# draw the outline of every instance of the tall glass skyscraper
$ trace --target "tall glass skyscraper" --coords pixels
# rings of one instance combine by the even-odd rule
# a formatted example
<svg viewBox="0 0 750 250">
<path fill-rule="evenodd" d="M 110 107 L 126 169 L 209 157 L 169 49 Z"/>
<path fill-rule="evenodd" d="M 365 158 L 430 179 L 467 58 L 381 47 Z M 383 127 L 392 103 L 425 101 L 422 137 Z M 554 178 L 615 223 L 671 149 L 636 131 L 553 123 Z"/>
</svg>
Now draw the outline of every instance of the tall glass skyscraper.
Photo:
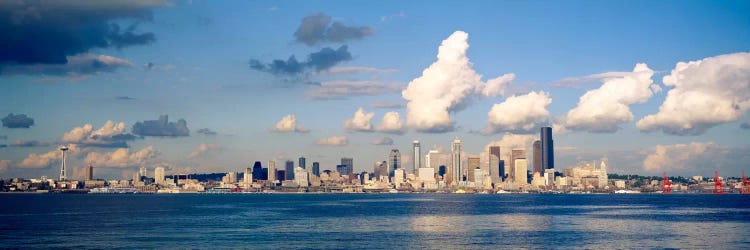
<svg viewBox="0 0 750 250">
<path fill-rule="evenodd" d="M 462 143 L 460 139 L 455 139 L 451 144 L 451 171 L 452 181 L 454 185 L 458 185 L 462 180 L 463 175 L 461 163 L 461 159 Z"/>
<path fill-rule="evenodd" d="M 533 144 L 533 160 L 532 158 L 533 172 L 531 173 L 539 173 L 543 174 L 544 172 L 543 168 L 542 167 L 542 159 L 541 142 L 540 140 L 536 140 Z"/>
<path fill-rule="evenodd" d="M 353 158 L 341 158 L 341 165 L 342 165 L 346 166 L 345 173 L 341 173 L 342 175 L 346 174 L 347 175 L 353 173 Z M 341 172 L 340 170 L 339 172 Z"/>
<path fill-rule="evenodd" d="M 397 169 L 402 168 L 400 162 L 401 164 L 400 157 L 401 159 L 400 151 L 397 149 L 392 149 L 389 155 L 389 159 L 388 172 L 390 177 L 394 177 L 394 171 Z"/>
<path fill-rule="evenodd" d="M 285 180 L 293 180 L 294 178 L 294 161 L 290 160 L 288 160 L 287 162 L 286 160 L 285 171 Z"/>
<path fill-rule="evenodd" d="M 416 176 L 419 168 L 421 168 L 421 153 L 420 142 L 416 140 L 413 143 L 413 172 Z"/>
<path fill-rule="evenodd" d="M 306 158 L 304 157 L 299 157 L 298 162 L 299 160 L 299 164 L 298 166 L 304 169 L 306 169 Z"/>
<path fill-rule="evenodd" d="M 320 176 L 320 167 L 319 169 L 320 165 L 319 162 L 313 162 L 312 167 L 312 173 L 316 176 Z"/>
<path fill-rule="evenodd" d="M 554 169 L 554 153 L 553 149 L 552 128 L 550 127 L 541 127 L 541 148 L 542 160 L 541 164 L 543 169 Z"/>
</svg>

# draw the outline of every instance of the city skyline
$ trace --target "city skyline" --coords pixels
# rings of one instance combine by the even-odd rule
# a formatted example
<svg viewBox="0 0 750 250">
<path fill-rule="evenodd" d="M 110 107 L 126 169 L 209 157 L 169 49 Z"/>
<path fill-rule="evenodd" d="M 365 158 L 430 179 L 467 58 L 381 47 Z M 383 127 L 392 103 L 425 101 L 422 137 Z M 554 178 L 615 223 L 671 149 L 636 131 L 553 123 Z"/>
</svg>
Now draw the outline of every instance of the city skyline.
<svg viewBox="0 0 750 250">
<path fill-rule="evenodd" d="M 529 170 L 548 166 L 545 155 L 557 171 L 578 166 L 580 162 L 606 159 L 608 172 L 627 174 L 709 176 L 716 171 L 735 177 L 750 164 L 750 29 L 750 4 L 743 2 L 706 3 L 697 1 L 631 2 L 626 5 L 613 2 L 579 4 L 569 3 L 489 2 L 482 9 L 453 2 L 434 6 L 387 1 L 364 10 L 354 4 L 271 2 L 252 3 L 174 2 L 152 1 L 117 3 L 62 2 L 45 5 L 33 2 L 0 3 L 0 27 L 18 37 L 0 48 L 0 119 L 0 177 L 51 178 L 61 176 L 62 146 L 67 146 L 66 178 L 85 179 L 93 165 L 99 177 L 131 179 L 142 167 L 164 169 L 168 174 L 242 172 L 257 162 L 275 161 L 275 168 L 292 177 L 297 167 L 334 170 L 343 158 L 353 159 L 354 172 L 372 171 L 375 162 L 388 161 L 390 150 L 399 149 L 398 167 L 415 174 L 431 162 L 423 157 L 434 149 L 450 155 L 454 138 L 461 140 L 460 158 L 479 157 L 482 167 L 491 163 L 490 146 L 500 146 L 502 158 L 515 149 L 523 149 Z M 546 125 L 554 135 L 549 152 L 539 130 Z M 507 173 L 515 163 L 515 159 L 501 163 Z M 543 159 L 537 163 L 536 139 Z M 459 167 L 469 177 L 473 168 Z M 88 33 L 90 41 L 76 40 Z M 23 11 L 36 8 L 35 16 Z"/>
</svg>

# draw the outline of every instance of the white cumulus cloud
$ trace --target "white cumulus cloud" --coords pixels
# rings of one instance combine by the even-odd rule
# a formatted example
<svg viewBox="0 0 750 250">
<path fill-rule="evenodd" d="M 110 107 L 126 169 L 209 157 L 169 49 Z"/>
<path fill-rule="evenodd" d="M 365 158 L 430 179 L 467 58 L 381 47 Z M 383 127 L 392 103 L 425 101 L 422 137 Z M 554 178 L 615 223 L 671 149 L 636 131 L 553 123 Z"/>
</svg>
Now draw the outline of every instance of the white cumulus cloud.
<svg viewBox="0 0 750 250">
<path fill-rule="evenodd" d="M 405 127 L 399 113 L 394 111 L 385 113 L 378 127 L 377 126 L 377 131 L 385 133 L 398 134 L 403 134 L 405 131 Z"/>
<path fill-rule="evenodd" d="M 355 131 L 368 132 L 373 130 L 373 126 L 371 125 L 371 121 L 375 114 L 376 113 L 366 113 L 361 106 L 354 114 L 353 118 L 344 121 L 344 128 L 348 131 Z"/>
<path fill-rule="evenodd" d="M 472 64 L 466 54 L 468 47 L 468 33 L 461 31 L 457 31 L 442 42 L 438 50 L 437 60 L 422 72 L 421 76 L 411 81 L 406 89 L 402 91 L 402 97 L 408 101 L 406 118 L 407 126 L 421 132 L 429 132 L 440 133 L 454 130 L 454 125 L 451 119 L 450 113 L 462 110 L 473 97 L 482 95 L 487 96 L 498 96 L 504 94 L 504 87 L 515 77 L 512 73 L 490 80 L 485 84 L 482 80 L 482 76 L 473 70 Z"/>
<path fill-rule="evenodd" d="M 127 147 L 126 141 L 135 139 L 135 136 L 126 132 L 126 126 L 124 122 L 116 122 L 109 120 L 100 128 L 94 131 L 94 127 L 90 124 L 86 124 L 81 127 L 76 127 L 65 133 L 61 139 L 65 143 L 78 144 L 82 146 L 118 147 Z"/>
<path fill-rule="evenodd" d="M 704 168 L 714 168 L 717 166 L 711 166 L 708 158 L 721 157 L 725 152 L 724 148 L 717 144 L 712 142 L 692 142 L 688 144 L 658 145 L 654 146 L 643 162 L 643 169 L 650 172 L 654 172 L 676 170 L 674 171 L 692 170 Z"/>
<path fill-rule="evenodd" d="M 149 160 L 156 157 L 157 153 L 151 145 L 131 154 L 129 148 L 121 148 L 111 152 L 99 153 L 101 152 L 92 152 L 88 154 L 84 160 L 85 163 L 98 167 L 105 167 L 120 168 L 142 166 Z"/>
<path fill-rule="evenodd" d="M 643 131 L 653 131 L 660 130 L 668 134 L 681 135 L 702 135 L 707 129 L 722 123 L 737 121 L 745 115 L 750 106 L 750 53 L 735 53 L 711 57 L 696 61 L 684 62 L 677 63 L 671 74 L 663 77 L 664 86 L 671 87 L 666 98 L 656 114 L 648 115 L 637 122 L 636 126 Z"/>
<path fill-rule="evenodd" d="M 295 116 L 295 115 L 290 114 L 285 116 L 280 120 L 276 123 L 272 131 L 277 132 L 299 132 L 304 133 L 309 132 L 309 129 L 305 128 L 300 125 L 297 124 L 297 120 Z"/>
<path fill-rule="evenodd" d="M 515 96 L 508 97 L 504 102 L 498 104 L 494 104 L 488 114 L 488 125 L 483 132 L 487 134 L 493 134 L 503 131 L 507 131 L 517 133 L 529 133 L 538 130 L 549 118 L 549 112 L 547 108 L 553 101 L 546 92 L 531 92 L 525 95 Z"/>
<path fill-rule="evenodd" d="M 592 132 L 615 132 L 619 129 L 619 125 L 634 120 L 629 105 L 646 102 L 658 89 L 658 85 L 654 85 L 652 78 L 654 71 L 645 64 L 636 64 L 631 74 L 620 74 L 623 72 L 617 72 L 618 74 L 605 73 L 599 74 L 609 76 L 603 79 L 603 83 L 600 88 L 587 91 L 579 100 L 578 105 L 567 113 L 564 119 L 564 124 L 566 128 L 574 130 L 580 130 Z"/>
<path fill-rule="evenodd" d="M 222 149 L 221 148 L 221 146 L 214 144 L 199 144 L 197 148 L 192 151 L 188 156 L 189 159 L 194 159 L 202 156 L 214 151 Z"/>
<path fill-rule="evenodd" d="M 340 146 L 343 146 L 348 144 L 348 138 L 345 136 L 331 136 L 333 137 L 328 137 L 319 139 L 316 143 L 318 145 Z"/>
<path fill-rule="evenodd" d="M 56 149 L 43 154 L 30 153 L 19 165 L 19 167 L 26 168 L 46 168 L 52 165 L 59 164 L 61 163 L 62 156 L 60 150 Z M 65 153 L 67 157 L 76 157 L 82 153 L 81 149 L 75 144 L 70 144 L 72 145 L 68 145 L 69 150 Z"/>
</svg>

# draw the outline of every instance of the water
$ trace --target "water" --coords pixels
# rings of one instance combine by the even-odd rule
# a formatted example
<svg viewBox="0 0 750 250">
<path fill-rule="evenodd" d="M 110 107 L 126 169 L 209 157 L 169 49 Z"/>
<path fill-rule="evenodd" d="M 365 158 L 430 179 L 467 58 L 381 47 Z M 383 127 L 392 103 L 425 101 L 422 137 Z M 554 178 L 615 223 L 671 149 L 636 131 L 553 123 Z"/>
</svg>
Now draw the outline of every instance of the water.
<svg viewBox="0 0 750 250">
<path fill-rule="evenodd" d="M 692 248 L 747 249 L 750 244 L 750 196 L 732 195 L 530 195 L 376 194 L 263 194 L 241 195 L 22 195 L 7 194 L 0 197 L 0 247 L 27 248 L 310 248 L 436 249 L 539 248 Z"/>
</svg>

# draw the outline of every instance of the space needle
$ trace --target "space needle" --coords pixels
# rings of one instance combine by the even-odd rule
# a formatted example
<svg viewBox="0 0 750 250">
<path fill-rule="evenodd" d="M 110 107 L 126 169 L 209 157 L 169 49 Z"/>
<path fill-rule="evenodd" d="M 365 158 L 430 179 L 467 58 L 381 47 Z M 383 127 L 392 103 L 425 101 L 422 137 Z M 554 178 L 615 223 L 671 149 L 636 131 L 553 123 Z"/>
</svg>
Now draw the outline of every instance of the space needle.
<svg viewBox="0 0 750 250">
<path fill-rule="evenodd" d="M 70 149 L 66 146 L 62 146 L 58 148 L 61 151 L 62 155 L 61 168 L 59 180 L 61 181 L 65 181 L 66 179 L 66 172 L 65 163 L 66 161 L 65 152 Z"/>
</svg>

